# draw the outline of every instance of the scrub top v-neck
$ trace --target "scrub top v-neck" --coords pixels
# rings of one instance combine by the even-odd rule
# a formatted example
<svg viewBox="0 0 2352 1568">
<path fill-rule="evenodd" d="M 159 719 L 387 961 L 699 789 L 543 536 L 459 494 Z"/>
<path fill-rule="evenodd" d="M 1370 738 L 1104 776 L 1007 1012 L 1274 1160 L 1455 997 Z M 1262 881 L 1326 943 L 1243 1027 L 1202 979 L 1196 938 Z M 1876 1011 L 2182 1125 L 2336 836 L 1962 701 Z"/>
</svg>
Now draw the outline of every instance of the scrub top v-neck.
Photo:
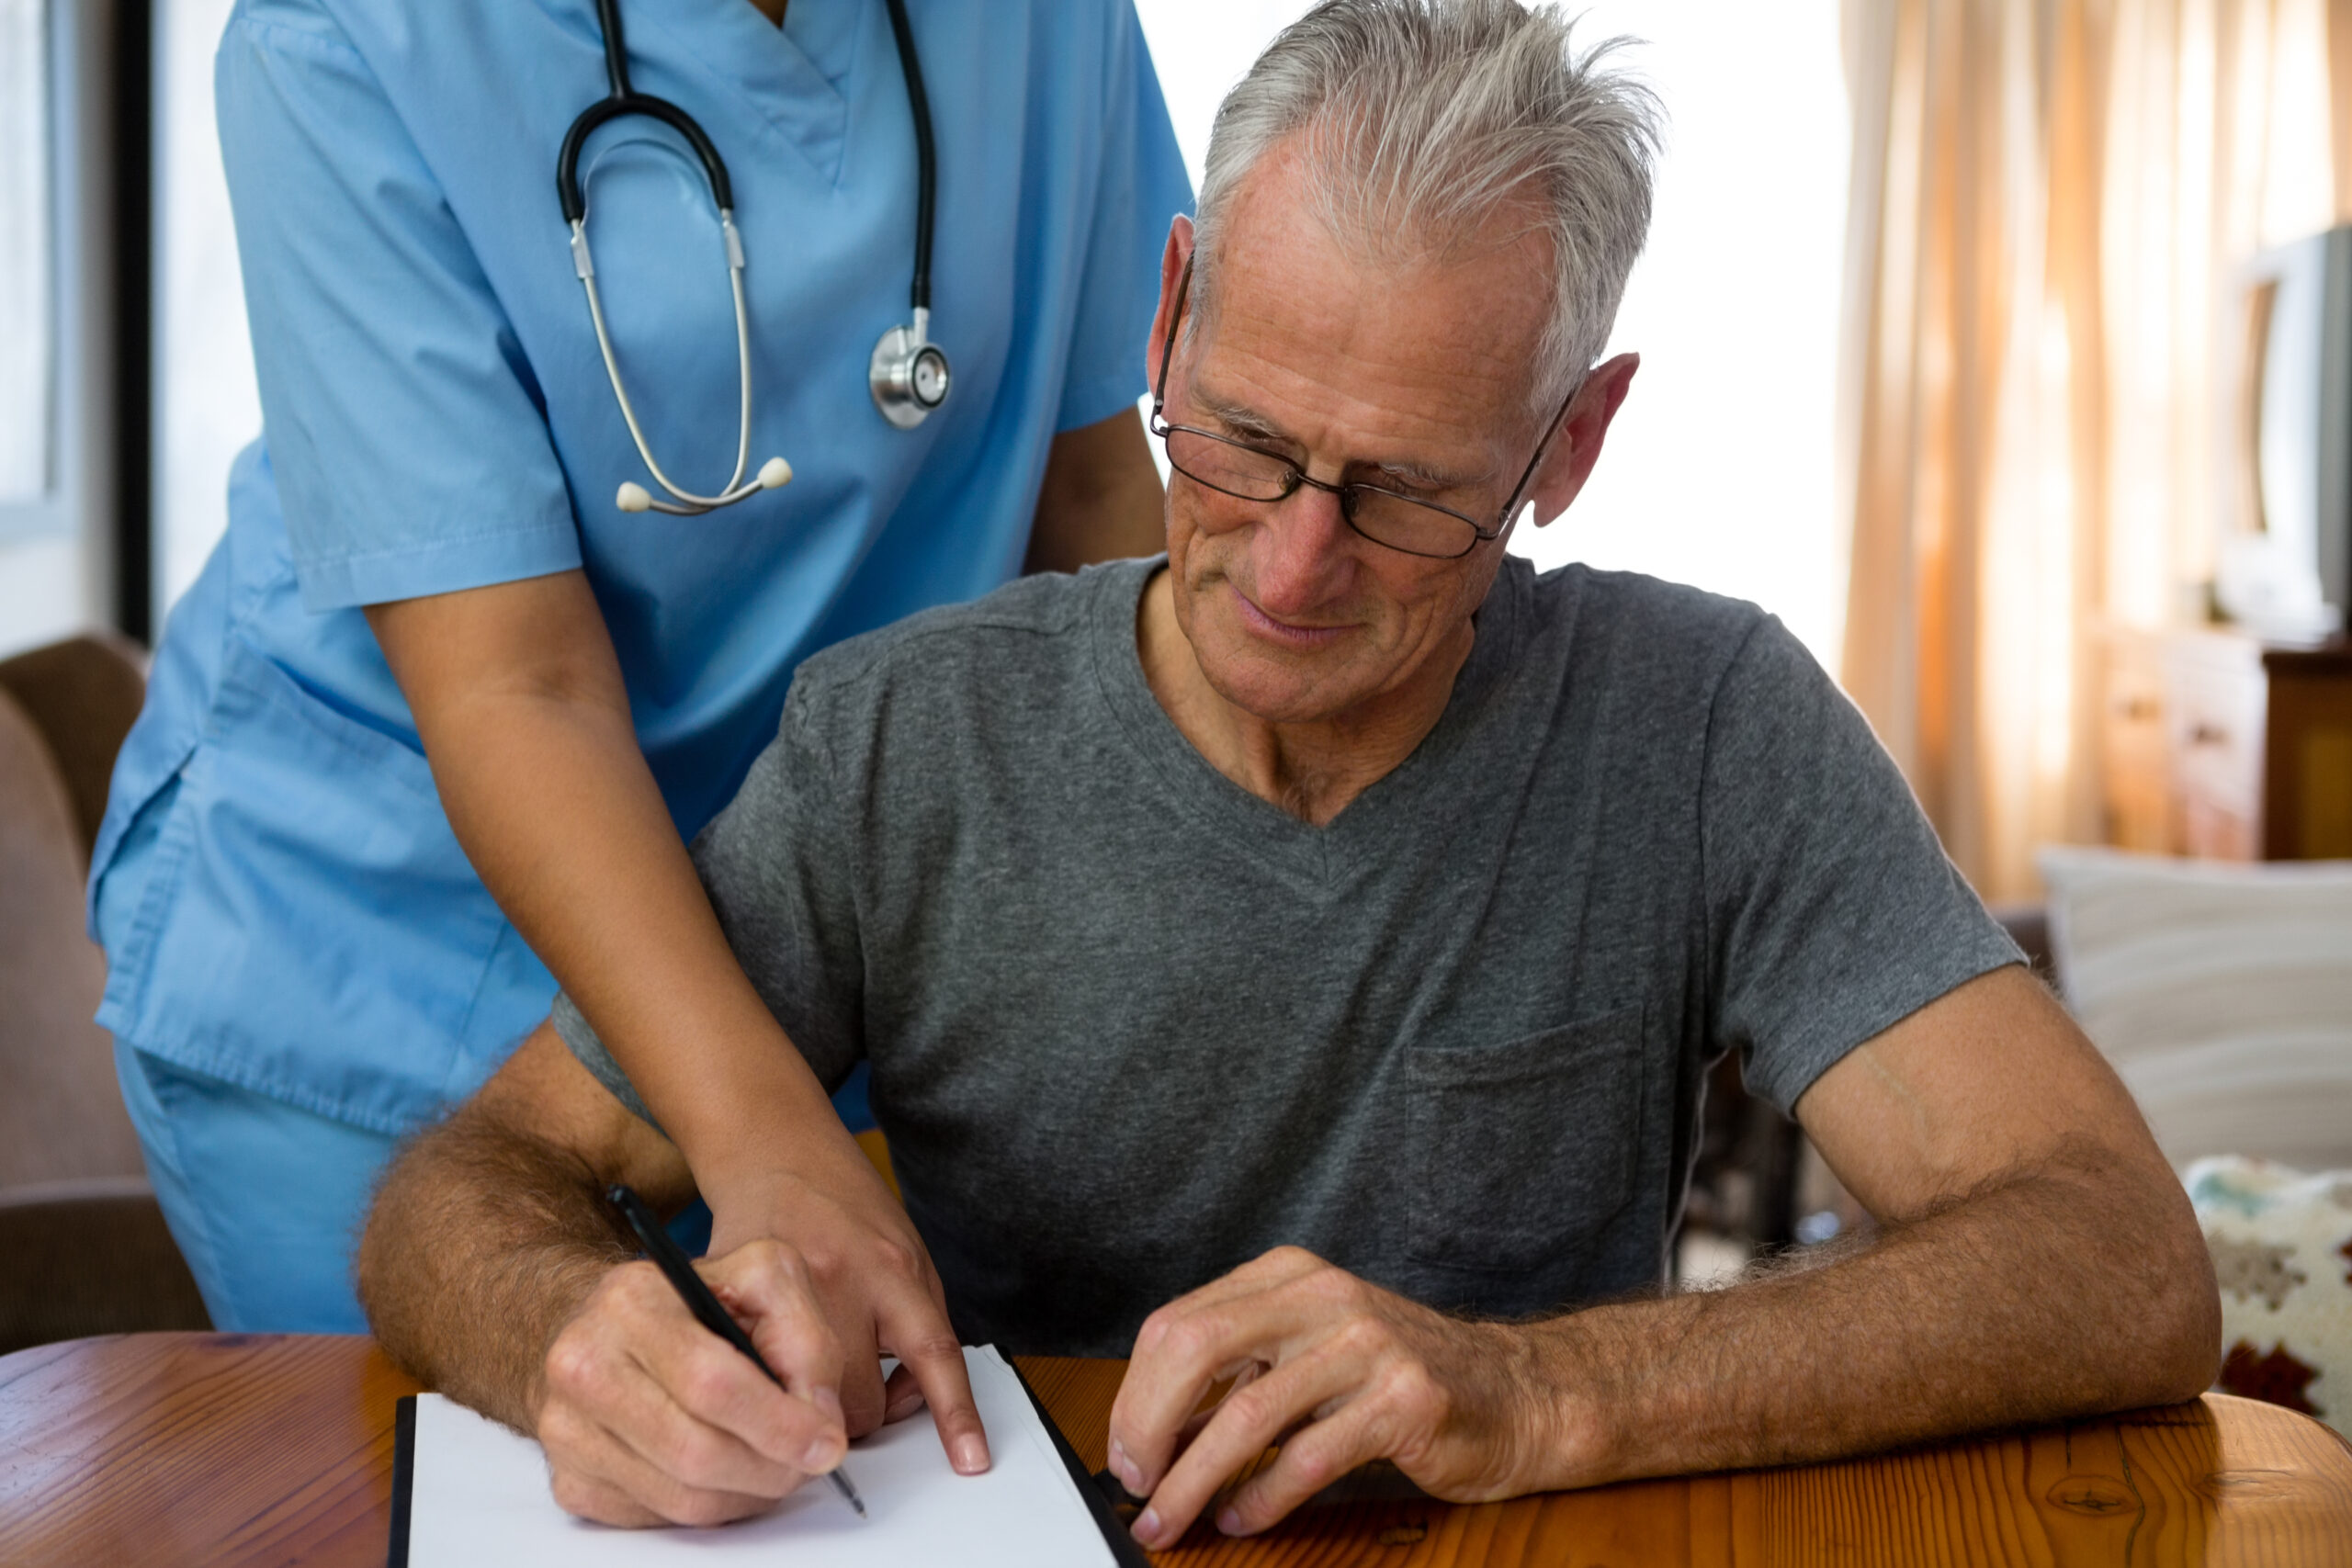
<svg viewBox="0 0 2352 1568">
<path fill-rule="evenodd" d="M 583 568 L 614 637 L 644 751 L 681 831 L 690 835 L 723 805 L 774 728 L 793 669 L 813 649 L 933 604 L 975 597 L 1018 571 L 1051 435 L 1108 418 L 1138 397 L 1161 243 L 1191 195 L 1141 34 L 1128 2 L 910 0 L 939 145 L 933 331 L 955 359 L 956 396 L 913 432 L 886 423 L 865 384 L 873 342 L 906 314 L 916 198 L 914 131 L 883 0 L 793 0 L 780 31 L 745 0 L 629 0 L 628 44 L 636 87 L 685 107 L 728 159 L 744 244 L 755 389 L 752 452 L 788 457 L 793 482 L 702 518 L 619 513 L 617 485 L 645 477 L 608 385 L 571 264 L 551 172 L 564 129 L 605 88 L 592 0 L 420 8 L 386 0 L 240 0 L 217 58 L 217 96 L 262 396 L 265 432 L 232 470 L 228 534 L 165 627 L 145 712 L 123 750 L 93 879 L 121 874 L 136 899 L 111 934 L 103 1023 L 138 1050 L 362 1126 L 402 1132 L 478 1083 L 545 1010 L 555 987 L 479 883 L 447 825 L 407 708 L 358 607 Z M 629 118 L 600 130 L 581 160 L 611 334 L 653 451 L 688 486 L 726 477 L 737 433 L 736 335 L 716 219 L 698 164 L 668 128 Z"/>
</svg>

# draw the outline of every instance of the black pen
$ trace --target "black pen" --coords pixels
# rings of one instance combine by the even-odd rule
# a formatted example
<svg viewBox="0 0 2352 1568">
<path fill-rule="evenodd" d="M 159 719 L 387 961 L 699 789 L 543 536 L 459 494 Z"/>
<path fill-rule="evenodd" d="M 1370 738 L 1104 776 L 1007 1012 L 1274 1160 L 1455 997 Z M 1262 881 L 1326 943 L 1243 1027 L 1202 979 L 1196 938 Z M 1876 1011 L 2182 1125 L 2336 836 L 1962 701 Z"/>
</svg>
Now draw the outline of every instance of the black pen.
<svg viewBox="0 0 2352 1568">
<path fill-rule="evenodd" d="M 713 1293 L 652 1213 L 628 1186 L 616 1183 L 607 1189 L 606 1200 L 623 1216 L 646 1253 L 675 1289 L 698 1322 L 752 1360 L 780 1389 L 784 1382 L 761 1356 L 755 1346 Z M 827 1477 L 862 1518 L 867 1516 L 865 1504 L 842 1469 L 837 1466 Z"/>
</svg>

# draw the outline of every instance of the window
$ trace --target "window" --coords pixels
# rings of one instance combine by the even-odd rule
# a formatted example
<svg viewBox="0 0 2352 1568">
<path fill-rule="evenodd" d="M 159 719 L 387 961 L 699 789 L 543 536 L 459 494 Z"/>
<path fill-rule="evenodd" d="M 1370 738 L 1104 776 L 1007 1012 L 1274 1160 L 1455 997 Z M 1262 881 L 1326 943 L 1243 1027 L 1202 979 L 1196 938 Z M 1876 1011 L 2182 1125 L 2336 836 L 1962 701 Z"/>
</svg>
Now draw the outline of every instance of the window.
<svg viewBox="0 0 2352 1568">
<path fill-rule="evenodd" d="M 46 0 L 0 0 L 0 234 L 7 237 L 0 249 L 0 510 L 40 502 L 53 489 L 55 412 L 55 310 L 51 282 L 54 255 L 50 165 L 52 154 Z M 10 528 L 6 512 L 0 512 L 0 532 L 23 532 L 25 517 Z"/>
<path fill-rule="evenodd" d="M 154 587 L 157 619 L 193 581 L 227 524 L 227 475 L 236 453 L 261 433 L 261 417 L 236 249 L 215 118 L 212 62 L 232 7 L 229 0 L 159 0 L 155 9 L 156 229 Z"/>
</svg>

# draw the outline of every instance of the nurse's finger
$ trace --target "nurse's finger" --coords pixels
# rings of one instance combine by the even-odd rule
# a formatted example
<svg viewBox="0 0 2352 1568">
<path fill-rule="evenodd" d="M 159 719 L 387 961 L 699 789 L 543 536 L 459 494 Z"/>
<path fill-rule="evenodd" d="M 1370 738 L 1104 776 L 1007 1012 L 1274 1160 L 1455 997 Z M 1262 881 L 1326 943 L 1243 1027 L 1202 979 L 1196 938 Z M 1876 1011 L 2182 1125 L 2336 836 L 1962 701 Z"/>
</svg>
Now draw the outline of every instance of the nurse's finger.
<svg viewBox="0 0 2352 1568">
<path fill-rule="evenodd" d="M 960 1340 L 949 1321 L 944 1305 L 930 1291 L 910 1283 L 877 1304 L 877 1325 L 883 1344 L 912 1376 L 932 1410 L 944 1450 L 958 1473 L 974 1474 L 989 1469 L 990 1460 L 986 1436 L 972 1392 Z"/>
<path fill-rule="evenodd" d="M 888 1424 L 905 1419 L 926 1406 L 921 1386 L 910 1369 L 902 1365 L 893 1369 L 886 1384 L 884 1423 Z"/>
<path fill-rule="evenodd" d="M 886 1423 L 888 1397 L 881 1371 L 881 1351 L 871 1313 L 862 1304 L 853 1323 L 835 1320 L 835 1330 L 844 1344 L 844 1370 L 840 1387 L 840 1401 L 848 1435 L 854 1442 Z"/>
<path fill-rule="evenodd" d="M 815 1409 L 844 1445 L 848 1438 L 842 1394 L 845 1363 L 842 1339 L 828 1322 L 802 1258 L 795 1248 L 763 1238 L 696 1266 L 728 1312 L 746 1327 L 756 1351 L 796 1399 Z M 806 1468 L 820 1470 L 831 1466 L 803 1459 L 797 1447 L 778 1455 Z"/>
</svg>

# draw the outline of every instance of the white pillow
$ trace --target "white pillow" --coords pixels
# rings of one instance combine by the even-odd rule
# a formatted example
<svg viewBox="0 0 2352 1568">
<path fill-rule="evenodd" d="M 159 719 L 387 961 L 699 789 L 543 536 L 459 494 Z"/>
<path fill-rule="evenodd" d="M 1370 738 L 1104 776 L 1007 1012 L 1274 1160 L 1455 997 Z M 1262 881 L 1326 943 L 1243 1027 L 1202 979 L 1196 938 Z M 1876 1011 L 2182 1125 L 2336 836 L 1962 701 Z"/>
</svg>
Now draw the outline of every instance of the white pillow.
<svg viewBox="0 0 2352 1568">
<path fill-rule="evenodd" d="M 2309 1414 L 2352 1437 L 2352 1169 L 2310 1175 L 2263 1162 L 2223 1157 L 2196 1162 L 2185 1178 L 2214 1263 L 2220 1289 L 2226 1357 L 2219 1386 L 2231 1393 L 2265 1400 Z"/>
<path fill-rule="evenodd" d="M 2231 863 L 2183 861 L 2104 850 L 2052 847 L 2037 857 L 2047 890 L 2052 952 L 2066 1004 L 2136 1097 L 2167 1157 L 2179 1168 L 2205 1156 L 2238 1154 L 2316 1169 L 2352 1168 L 2352 862 Z"/>
</svg>

